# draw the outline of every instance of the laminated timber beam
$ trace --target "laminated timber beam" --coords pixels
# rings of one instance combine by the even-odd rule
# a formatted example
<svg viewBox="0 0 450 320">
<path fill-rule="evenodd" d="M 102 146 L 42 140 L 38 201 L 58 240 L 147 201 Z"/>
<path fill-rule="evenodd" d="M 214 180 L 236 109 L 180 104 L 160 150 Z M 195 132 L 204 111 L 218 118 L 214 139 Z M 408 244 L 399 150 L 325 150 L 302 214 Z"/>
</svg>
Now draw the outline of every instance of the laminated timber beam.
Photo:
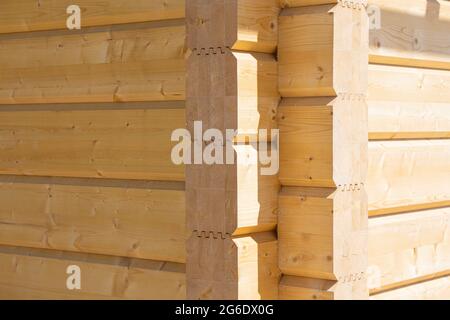
<svg viewBox="0 0 450 320">
<path fill-rule="evenodd" d="M 186 222 L 190 236 L 187 242 L 186 278 L 188 299 L 277 299 L 279 275 L 277 263 L 277 240 L 274 231 L 277 221 L 276 213 L 278 186 L 277 176 L 264 176 L 260 174 L 260 166 L 256 163 L 241 161 L 246 158 L 259 156 L 258 151 L 252 145 L 245 143 L 247 137 L 254 141 L 258 129 L 276 129 L 276 112 L 279 100 L 277 85 L 277 61 L 273 55 L 277 45 L 277 19 L 279 12 L 279 2 L 275 0 L 186 0 L 187 42 L 191 53 L 187 61 L 186 112 L 187 127 L 194 137 L 194 121 L 201 121 L 203 130 L 219 129 L 225 137 L 225 129 L 236 130 L 237 136 L 232 140 L 234 164 L 192 164 L 186 166 Z M 261 206 L 268 198 L 273 210 L 262 210 Z M 225 141 L 210 140 L 203 144 L 225 144 Z"/>
<path fill-rule="evenodd" d="M 367 171 L 368 139 L 367 107 L 368 19 L 364 1 L 283 1 L 287 7 L 281 13 L 279 21 L 279 91 L 283 98 L 278 111 L 278 123 L 280 130 L 280 180 L 282 187 L 279 197 L 279 265 L 283 275 L 279 288 L 280 299 L 368 299 L 367 274 L 367 197 L 365 189 Z"/>
<path fill-rule="evenodd" d="M 185 0 L 107 0 L 103 1 L 93 0 L 60 0 L 56 1 L 52 0 L 3 0 L 0 4 L 0 33 L 10 33 L 62 29 L 66 29 L 66 20 L 68 16 L 66 12 L 67 7 L 74 4 L 79 6 L 82 14 L 81 27 L 98 26 L 139 22 L 172 19 L 179 19 L 184 17 L 184 8 Z"/>
</svg>

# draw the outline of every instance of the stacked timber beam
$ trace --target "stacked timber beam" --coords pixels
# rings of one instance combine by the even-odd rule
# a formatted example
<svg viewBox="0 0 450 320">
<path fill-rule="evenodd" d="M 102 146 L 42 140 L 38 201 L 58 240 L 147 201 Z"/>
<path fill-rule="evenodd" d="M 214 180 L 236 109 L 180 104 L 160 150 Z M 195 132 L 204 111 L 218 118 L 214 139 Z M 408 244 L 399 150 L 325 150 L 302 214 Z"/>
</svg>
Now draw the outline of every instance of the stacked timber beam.
<svg viewBox="0 0 450 320">
<path fill-rule="evenodd" d="M 369 207 L 369 287 L 372 299 L 450 299 L 450 113 L 450 1 L 404 0 L 370 0 L 369 4 L 380 11 L 381 28 L 370 31 L 370 53 L 368 102 L 369 110 L 369 164 L 368 185 Z"/>
<path fill-rule="evenodd" d="M 360 1 L 319 1 L 285 0 L 279 20 L 279 91 L 283 98 L 279 108 L 278 117 L 280 132 L 280 180 L 282 187 L 279 197 L 279 265 L 283 274 L 279 289 L 280 299 L 366 299 L 368 295 L 366 280 L 367 256 L 367 199 L 365 189 L 367 162 L 367 107 L 366 102 L 368 50 L 368 19 L 364 4 Z"/>
<path fill-rule="evenodd" d="M 186 297 L 185 272 L 185 208 L 184 167 L 174 165 L 170 158 L 172 143 L 169 136 L 174 129 L 185 127 L 185 43 L 184 0 L 104 0 L 76 0 L 81 9 L 81 30 L 66 30 L 67 8 L 74 1 L 26 0 L 1 0 L 0 8 L 0 298 L 97 298 L 181 299 Z M 68 290 L 66 269 L 70 264 L 81 267 L 81 290 Z"/>
<path fill-rule="evenodd" d="M 277 263 L 276 215 L 278 186 L 277 176 L 263 176 L 257 163 L 241 161 L 248 157 L 259 157 L 258 151 L 245 140 L 255 140 L 257 130 L 276 128 L 276 112 L 279 101 L 277 86 L 277 63 L 274 56 L 277 46 L 277 22 L 279 11 L 278 0 L 187 0 L 186 12 L 188 46 L 191 52 L 187 65 L 187 102 L 186 106 L 187 126 L 194 137 L 194 121 L 202 121 L 203 130 L 218 129 L 223 133 L 228 129 L 237 130 L 237 135 L 234 139 L 234 164 L 194 164 L 186 166 L 187 226 L 190 235 L 187 245 L 187 297 L 192 299 L 278 299 L 279 273 Z M 225 144 L 226 141 L 205 141 L 205 144 Z M 202 141 L 193 141 L 202 145 Z"/>
</svg>

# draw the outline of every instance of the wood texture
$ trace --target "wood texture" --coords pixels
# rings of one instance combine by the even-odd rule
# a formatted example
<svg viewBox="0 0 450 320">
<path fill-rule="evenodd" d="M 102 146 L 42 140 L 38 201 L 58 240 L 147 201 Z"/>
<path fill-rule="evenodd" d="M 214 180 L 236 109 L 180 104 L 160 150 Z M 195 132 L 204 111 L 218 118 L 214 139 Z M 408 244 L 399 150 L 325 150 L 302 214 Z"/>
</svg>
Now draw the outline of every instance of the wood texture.
<svg viewBox="0 0 450 320">
<path fill-rule="evenodd" d="M 380 9 L 380 29 L 370 29 L 370 61 L 374 63 L 444 69 L 450 70 L 450 36 L 448 32 L 450 25 L 450 5 L 447 1 L 405 0 L 396 1 L 380 0 L 370 0 L 369 4 Z"/>
<path fill-rule="evenodd" d="M 369 223 L 369 288 L 378 291 L 400 283 L 414 283 L 418 278 L 441 273 L 450 270 L 450 240 L 448 236 L 450 232 L 450 207 L 439 209 L 429 210 L 382 217 L 370 218 Z"/>
<path fill-rule="evenodd" d="M 131 179 L 170 180 L 182 181 L 184 177 L 184 167 L 173 164 L 170 156 L 172 147 L 175 143 L 171 141 L 171 134 L 174 129 L 185 127 L 184 108 L 178 108 L 178 103 L 154 108 L 137 109 L 111 106 L 99 109 L 92 105 L 88 108 L 79 107 L 74 109 L 55 106 L 46 106 L 39 108 L 32 106 L 17 110 L 13 108 L 0 108 L 0 146 L 2 155 L 0 159 L 0 173 L 5 174 L 81 177 Z"/>
<path fill-rule="evenodd" d="M 185 30 L 183 21 L 166 24 L 152 23 L 100 28 L 88 31 L 76 32 L 72 34 L 57 32 L 40 33 L 33 37 L 20 34 L 0 39 L 0 104 L 43 103 L 119 102 L 128 101 L 184 100 L 185 64 L 184 60 L 185 48 Z"/>
<path fill-rule="evenodd" d="M 181 264 L 159 262 L 147 260 L 116 258 L 106 256 L 57 252 L 45 250 L 0 246 L 0 299 L 164 299 L 185 299 L 185 267 Z M 66 270 L 69 265 L 78 265 L 81 270 L 81 290 L 68 290 L 66 286 L 67 277 Z"/>
<path fill-rule="evenodd" d="M 340 285 L 335 281 L 311 278 L 299 277 L 283 275 L 283 276 L 280 282 L 279 291 L 280 299 L 287 300 L 338 300 L 351 299 L 352 295 L 349 295 L 348 287 Z M 365 279 L 359 279 L 357 282 L 361 290 L 365 290 Z"/>
<path fill-rule="evenodd" d="M 450 299 L 450 276 L 446 276 L 440 278 L 411 285 L 377 294 L 371 297 L 372 300 L 446 300 Z"/>
<path fill-rule="evenodd" d="M 450 176 L 450 140 L 406 140 L 404 141 L 374 141 L 369 143 L 369 171 L 367 183 L 367 188 L 369 199 L 369 215 L 376 215 L 430 208 L 449 205 L 450 197 L 448 183 Z"/>
<path fill-rule="evenodd" d="M 335 6 L 329 5 L 295 8 L 284 10 L 280 16 L 279 57 L 279 86 L 280 94 L 285 97 L 324 96 L 333 96 L 342 94 L 365 95 L 367 87 L 367 49 L 368 36 L 366 31 L 368 21 L 364 9 L 359 5 L 352 6 L 350 1 L 348 6 L 343 3 Z"/>
<path fill-rule="evenodd" d="M 450 138 L 450 103 L 418 102 L 388 101 L 369 101 L 369 139 L 374 140 L 407 139 L 427 139 Z"/>
<path fill-rule="evenodd" d="M 80 8 L 82 13 L 81 22 L 82 27 L 128 23 L 170 19 L 184 18 L 184 10 L 185 0 L 153 0 L 149 1 L 141 0 L 106 0 L 102 1 L 92 0 L 77 0 L 76 3 Z M 0 4 L 0 33 L 26 32 L 33 31 L 42 30 L 65 29 L 67 17 L 70 16 L 65 12 L 67 7 L 75 3 L 70 0 L 60 0 L 56 1 L 48 0 L 3 0 Z"/>
<path fill-rule="evenodd" d="M 446 70 L 438 70 L 378 65 L 370 64 L 369 70 L 368 100 L 372 102 L 385 101 L 399 101 L 413 103 L 448 103 L 450 100 L 450 72 Z"/>
<path fill-rule="evenodd" d="M 185 262 L 185 197 L 183 184 L 135 181 L 44 178 L 38 178 L 11 176 L 1 176 L 0 181 L 0 244 L 90 253 L 106 254 L 164 261 Z"/>
<path fill-rule="evenodd" d="M 187 6 L 186 19 L 188 31 L 188 37 L 189 47 L 208 50 L 210 48 L 229 48 L 235 50 L 259 52 L 271 53 L 275 51 L 277 46 L 278 26 L 277 18 L 280 10 L 278 0 L 211 0 L 207 1 L 199 0 L 190 0 Z"/>
<path fill-rule="evenodd" d="M 363 191 L 357 189 L 350 191 L 341 189 L 297 188 L 283 188 L 280 194 L 279 203 L 280 208 L 278 229 L 279 233 L 279 260 L 280 268 L 284 274 L 296 276 L 311 277 L 329 280 L 339 280 L 337 286 L 342 285 L 360 280 L 365 277 L 365 273 L 367 238 L 367 217 Z M 351 238 L 351 245 L 346 241 Z M 348 289 L 352 290 L 350 284 Z M 353 294 L 358 295 L 354 290 Z M 363 290 L 359 294 L 364 294 Z"/>
<path fill-rule="evenodd" d="M 277 264 L 278 257 L 276 236 L 273 232 L 251 234 L 239 237 L 229 237 L 219 233 L 206 232 L 202 233 L 194 233 L 188 241 L 187 248 L 187 282 L 189 299 L 232 299 L 269 300 L 278 298 L 279 270 Z"/>
<path fill-rule="evenodd" d="M 366 173 L 364 164 L 367 158 L 367 111 L 364 102 L 358 98 L 347 100 L 342 96 L 335 99 L 326 98 L 283 99 L 278 111 L 278 120 L 280 131 L 280 180 L 283 185 L 317 187 L 336 187 L 346 185 L 356 185 L 365 180 Z M 355 150 L 350 154 L 345 150 L 349 149 Z M 357 118 L 361 121 L 351 121 Z"/>
</svg>

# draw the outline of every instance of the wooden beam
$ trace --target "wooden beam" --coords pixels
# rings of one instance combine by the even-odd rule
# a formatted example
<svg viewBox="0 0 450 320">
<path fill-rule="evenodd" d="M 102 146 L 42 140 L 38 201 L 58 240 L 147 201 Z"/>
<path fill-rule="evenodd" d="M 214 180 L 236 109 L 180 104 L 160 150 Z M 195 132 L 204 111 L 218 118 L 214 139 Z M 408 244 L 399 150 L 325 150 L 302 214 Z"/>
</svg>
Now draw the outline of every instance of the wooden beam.
<svg viewBox="0 0 450 320">
<path fill-rule="evenodd" d="M 374 140 L 409 139 L 435 139 L 450 138 L 450 103 L 419 102 L 385 101 L 368 101 L 369 111 L 369 139 Z"/>
<path fill-rule="evenodd" d="M 450 299 L 450 276 L 445 276 L 439 278 L 427 281 L 417 283 L 403 287 L 391 290 L 374 295 L 370 298 L 373 300 L 446 300 Z"/>
<path fill-rule="evenodd" d="M 80 179 L 8 176 L 0 176 L 0 244 L 89 253 L 106 254 L 164 261 L 185 262 L 185 196 L 183 183 L 133 181 L 129 180 Z"/>
<path fill-rule="evenodd" d="M 277 195 L 279 189 L 277 175 L 265 176 L 260 174 L 260 164 L 243 159 L 259 159 L 258 149 L 244 141 L 259 142 L 258 129 L 276 129 L 276 112 L 279 100 L 277 85 L 277 61 L 270 53 L 276 51 L 277 33 L 278 1 L 230 0 L 188 0 L 186 12 L 188 46 L 191 52 L 187 62 L 186 116 L 188 129 L 193 133 L 195 121 L 201 121 L 203 130 L 218 129 L 224 136 L 227 129 L 237 131 L 237 138 L 220 141 L 213 140 L 202 143 L 206 145 L 213 144 L 224 147 L 227 142 L 234 142 L 232 153 L 234 163 L 194 164 L 186 166 L 187 229 L 191 235 L 187 242 L 187 298 L 192 299 L 272 299 L 278 296 L 277 240 L 273 231 L 277 222 Z"/>
<path fill-rule="evenodd" d="M 280 17 L 279 64 L 279 89 L 283 99 L 279 108 L 278 119 L 280 131 L 280 181 L 283 187 L 279 197 L 279 265 L 284 275 L 304 278 L 285 278 L 280 287 L 280 297 L 299 299 L 364 299 L 368 297 L 368 290 L 365 283 L 367 262 L 367 197 L 364 188 L 367 170 L 367 107 L 366 103 L 368 50 L 368 19 L 363 3 L 355 1 L 339 1 L 338 5 L 323 5 L 284 9 Z M 295 1 L 295 6 L 304 3 Z M 327 289 L 321 289 L 326 283 Z"/>
<path fill-rule="evenodd" d="M 275 234 L 272 232 L 249 234 L 241 236 L 231 236 L 222 233 L 204 232 L 197 231 L 193 233 L 187 244 L 187 293 L 189 299 L 218 299 L 269 300 L 278 299 L 279 270 L 277 263 L 277 242 Z"/>
<path fill-rule="evenodd" d="M 116 258 L 107 256 L 75 253 L 56 252 L 51 250 L 34 249 L 0 246 L 0 298 L 5 299 L 160 299 L 164 300 L 185 299 L 185 266 L 181 264 L 136 259 Z M 69 265 L 76 265 L 80 267 L 81 273 L 81 290 L 68 290 L 66 286 L 68 275 L 66 271 Z"/>
<path fill-rule="evenodd" d="M 259 52 L 271 53 L 275 51 L 277 47 L 278 26 L 277 19 L 280 9 L 278 0 L 188 0 L 186 10 L 186 19 L 188 31 L 188 46 L 191 48 L 205 49 L 222 47 L 235 50 Z M 213 19 L 210 18 L 214 15 Z"/>
<path fill-rule="evenodd" d="M 16 35 L 0 39 L 0 104 L 111 102 L 138 101 L 184 100 L 185 64 L 184 60 L 185 46 L 185 28 L 181 21 L 168 24 L 152 23 L 127 26 L 99 28 L 87 32 L 83 30 L 75 34 L 55 32 L 41 33 L 31 37 Z"/>
<path fill-rule="evenodd" d="M 398 284 L 417 282 L 417 278 L 426 277 L 450 270 L 450 240 L 446 236 L 450 231 L 450 207 L 438 209 L 421 211 L 388 216 L 371 218 L 369 222 L 369 273 L 368 277 L 369 289 L 377 291 L 385 291 L 385 288 L 394 287 Z"/>
<path fill-rule="evenodd" d="M 0 117 L 2 156 L 0 160 L 0 174 L 106 178 L 164 180 L 184 181 L 184 168 L 173 163 L 171 159 L 171 150 L 175 142 L 171 142 L 171 134 L 173 130 L 185 127 L 185 117 L 183 103 L 159 103 L 155 104 L 92 105 L 86 106 L 72 105 L 16 106 L 0 108 Z"/>
<path fill-rule="evenodd" d="M 154 0 L 150 1 L 134 0 L 107 0 L 99 3 L 97 0 L 77 0 L 76 3 L 81 9 L 81 26 L 83 27 L 130 23 L 159 20 L 184 18 L 184 0 Z M 69 15 L 66 12 L 67 7 L 74 4 L 72 0 L 58 0 L 57 2 L 50 0 L 41 0 L 38 2 L 35 0 L 5 0 L 0 3 L 0 33 L 29 32 L 29 31 L 63 29 L 66 29 L 66 21 Z"/>
<path fill-rule="evenodd" d="M 279 262 L 281 271 L 287 275 L 334 280 L 344 284 L 365 277 L 366 251 L 367 238 L 366 230 L 362 226 L 367 225 L 367 209 L 364 202 L 364 191 L 358 186 L 354 190 L 336 189 L 331 188 L 327 189 L 296 187 L 284 187 L 280 193 L 279 204 L 280 208 L 279 221 Z M 360 292 L 352 291 L 347 294 L 364 295 L 364 291 Z M 353 290 L 350 285 L 349 290 Z"/>
<path fill-rule="evenodd" d="M 373 141 L 369 143 L 369 172 L 367 182 L 367 189 L 369 197 L 369 206 L 370 216 L 406 211 L 421 210 L 428 208 L 442 207 L 450 204 L 450 191 L 448 187 L 448 181 L 450 181 L 450 173 L 448 169 L 450 164 L 450 140 L 402 140 L 400 141 Z"/>
<path fill-rule="evenodd" d="M 369 4 L 379 10 L 380 18 L 380 29 L 370 29 L 370 62 L 375 63 L 427 68 L 433 68 L 450 70 L 450 37 L 448 31 L 450 27 L 450 4 L 446 1 L 404 0 L 395 1 L 383 0 L 370 0 Z"/>
</svg>

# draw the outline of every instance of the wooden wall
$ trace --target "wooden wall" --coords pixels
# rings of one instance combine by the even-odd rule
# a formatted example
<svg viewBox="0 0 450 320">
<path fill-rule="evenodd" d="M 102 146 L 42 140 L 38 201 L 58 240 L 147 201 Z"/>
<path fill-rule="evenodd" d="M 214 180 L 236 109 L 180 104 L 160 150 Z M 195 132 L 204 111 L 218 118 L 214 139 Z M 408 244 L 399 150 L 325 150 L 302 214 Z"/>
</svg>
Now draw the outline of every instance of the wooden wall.
<svg viewBox="0 0 450 320">
<path fill-rule="evenodd" d="M 279 197 L 279 265 L 283 275 L 279 287 L 281 299 L 366 299 L 368 295 L 366 284 L 367 250 L 367 198 L 365 190 L 367 165 L 367 108 L 366 103 L 368 51 L 368 19 L 363 3 L 359 1 L 286 1 L 279 18 L 280 27 L 278 56 L 279 60 L 279 90 L 283 99 L 280 105 L 278 116 L 280 131 L 280 180 L 282 187 Z"/>
<path fill-rule="evenodd" d="M 370 30 L 365 1 L 315 0 L 110 0 L 77 0 L 82 10 L 82 30 L 69 31 L 65 27 L 69 0 L 1 0 L 0 9 L 0 298 L 53 299 L 404 299 L 450 299 L 450 2 L 441 0 L 369 0 L 381 10 L 381 29 Z M 276 176 L 261 176 L 257 164 L 175 166 L 171 161 L 171 132 L 178 127 L 193 130 L 193 121 L 203 120 L 203 128 L 238 129 L 234 156 L 237 161 L 256 153 L 243 137 L 258 129 L 280 128 L 280 173 Z M 66 290 L 67 265 L 80 265 L 82 272 L 82 291 Z"/>
<path fill-rule="evenodd" d="M 104 1 L 80 0 L 82 29 L 71 31 L 66 29 L 66 8 L 74 1 L 26 0 L 2 0 L 0 7 L 0 298 L 101 298 L 177 299 L 186 298 L 185 260 L 185 167 L 173 165 L 170 158 L 172 129 L 185 127 L 185 37 L 185 0 L 108 0 Z M 66 287 L 66 267 L 72 264 L 80 265 L 82 275 L 82 290 L 70 291 Z"/>
<path fill-rule="evenodd" d="M 370 54 L 368 98 L 369 114 L 369 171 L 367 188 L 369 199 L 369 287 L 372 299 L 450 299 L 449 281 L 450 271 L 450 66 L 450 2 L 444 1 L 406 0 L 387 1 L 383 0 L 370 0 L 370 4 L 381 8 L 381 29 L 370 31 Z"/>
</svg>

